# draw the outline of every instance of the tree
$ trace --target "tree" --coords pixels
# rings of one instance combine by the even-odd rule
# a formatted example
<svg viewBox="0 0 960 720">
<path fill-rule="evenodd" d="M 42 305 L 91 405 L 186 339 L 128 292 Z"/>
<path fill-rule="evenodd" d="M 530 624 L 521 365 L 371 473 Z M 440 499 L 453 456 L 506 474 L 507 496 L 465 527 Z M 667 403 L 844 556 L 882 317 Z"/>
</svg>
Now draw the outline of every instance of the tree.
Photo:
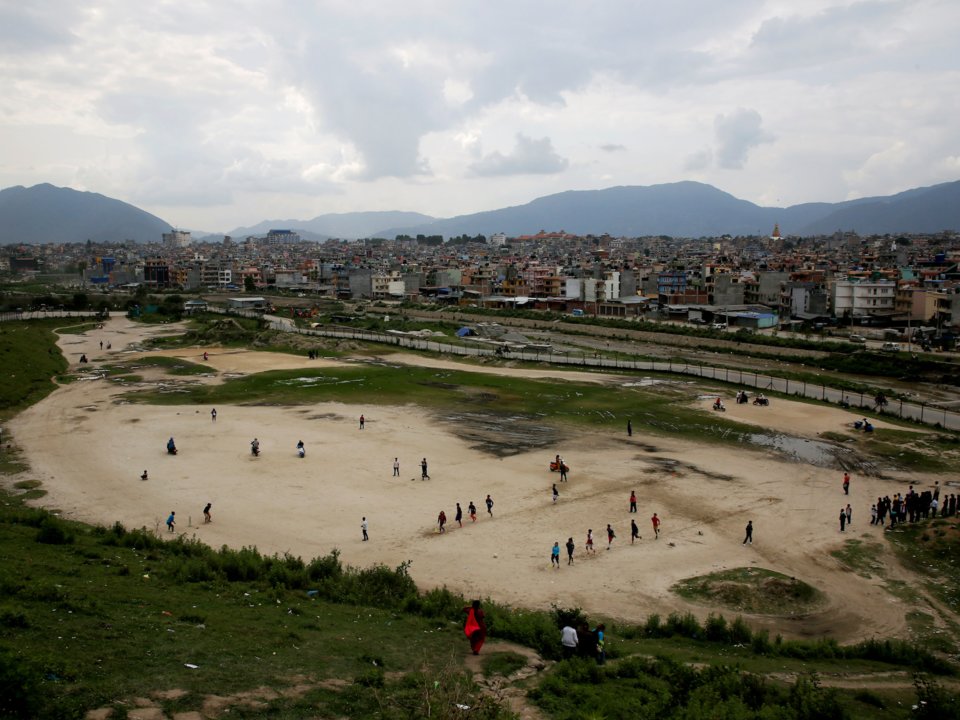
<svg viewBox="0 0 960 720">
<path fill-rule="evenodd" d="M 256 286 L 253 278 L 250 274 L 244 277 L 244 291 L 250 293 L 255 292 Z"/>
</svg>

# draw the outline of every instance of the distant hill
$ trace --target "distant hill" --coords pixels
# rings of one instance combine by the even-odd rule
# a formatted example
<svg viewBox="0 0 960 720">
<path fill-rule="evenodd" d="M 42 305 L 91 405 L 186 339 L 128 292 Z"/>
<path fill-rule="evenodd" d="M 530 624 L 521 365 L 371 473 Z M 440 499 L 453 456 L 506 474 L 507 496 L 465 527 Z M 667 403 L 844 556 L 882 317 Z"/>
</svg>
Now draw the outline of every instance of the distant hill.
<svg viewBox="0 0 960 720">
<path fill-rule="evenodd" d="M 840 230 L 870 233 L 935 232 L 947 229 L 960 229 L 960 181 L 907 191 L 890 197 L 867 198 L 839 203 L 810 203 L 783 208 L 761 207 L 705 184 L 687 181 L 653 186 L 625 186 L 593 191 L 570 191 L 539 198 L 527 204 L 409 226 L 397 226 L 378 231 L 377 235 L 391 237 L 400 234 L 438 234 L 447 237 L 503 232 L 510 236 L 533 234 L 542 229 L 581 234 L 610 234 L 616 236 L 666 235 L 680 237 L 769 234 L 777 222 L 784 235 L 804 235 L 827 234 Z"/>
<path fill-rule="evenodd" d="M 127 240 L 142 242 L 160 242 L 162 233 L 171 231 L 170 224 L 155 216 L 127 203 L 95 193 L 78 191 L 46 184 L 40 184 L 30 187 L 17 186 L 0 190 L 0 244 L 27 243 L 31 244 L 81 242 L 89 239 L 98 242 L 121 242 Z"/>
<path fill-rule="evenodd" d="M 306 239 L 322 239 L 335 238 L 350 239 L 365 238 L 377 236 L 377 231 L 385 227 L 404 225 L 416 225 L 434 222 L 434 218 L 420 213 L 395 211 L 336 213 L 320 215 L 310 220 L 267 220 L 253 226 L 236 228 L 228 234 L 237 239 L 252 235 L 264 235 L 271 229 L 288 229 L 297 231 Z"/>
<path fill-rule="evenodd" d="M 228 233 L 235 238 L 265 234 L 271 229 L 297 230 L 305 240 L 348 239 L 420 234 L 450 236 L 502 233 L 513 236 L 563 230 L 579 235 L 608 233 L 615 236 L 667 235 L 677 237 L 733 235 L 768 235 L 778 223 L 782 234 L 806 236 L 853 230 L 862 234 L 929 232 L 960 229 L 960 181 L 909 190 L 892 196 L 863 198 L 839 203 L 807 203 L 784 208 L 762 207 L 703 183 L 688 181 L 648 186 L 624 186 L 592 191 L 569 191 L 542 197 L 526 204 L 440 220 L 417 212 L 359 212 L 321 215 L 309 220 L 269 220 L 250 227 L 239 227 Z M 30 188 L 14 187 L 0 191 L 0 244 L 131 240 L 156 243 L 171 228 L 167 222 L 126 203 L 97 194 L 42 184 Z M 219 241 L 223 235 L 201 238 L 194 234 L 196 240 Z"/>
</svg>

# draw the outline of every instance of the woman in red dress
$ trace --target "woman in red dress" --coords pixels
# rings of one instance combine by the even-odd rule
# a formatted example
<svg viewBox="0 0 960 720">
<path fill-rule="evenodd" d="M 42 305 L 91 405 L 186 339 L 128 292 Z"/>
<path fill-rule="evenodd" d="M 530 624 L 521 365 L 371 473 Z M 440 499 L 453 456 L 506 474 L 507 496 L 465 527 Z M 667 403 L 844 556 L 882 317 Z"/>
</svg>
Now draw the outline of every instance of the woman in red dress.
<svg viewBox="0 0 960 720">
<path fill-rule="evenodd" d="M 479 600 L 474 600 L 472 606 L 464 608 L 467 616 L 464 632 L 470 643 L 473 654 L 477 656 L 485 641 L 487 629 L 486 626 L 484 612 L 481 608 Z"/>
</svg>

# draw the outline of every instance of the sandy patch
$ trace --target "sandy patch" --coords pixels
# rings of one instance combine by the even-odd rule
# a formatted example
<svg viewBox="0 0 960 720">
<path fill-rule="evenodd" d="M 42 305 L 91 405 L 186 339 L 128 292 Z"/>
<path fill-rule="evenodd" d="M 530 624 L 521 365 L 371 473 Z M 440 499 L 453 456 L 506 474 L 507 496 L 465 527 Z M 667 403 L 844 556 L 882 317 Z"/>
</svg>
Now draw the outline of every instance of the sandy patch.
<svg viewBox="0 0 960 720">
<path fill-rule="evenodd" d="M 773 451 L 718 447 L 652 437 L 582 433 L 559 440 L 553 448 L 499 457 L 475 448 L 458 424 L 441 422 L 421 408 L 325 403 L 294 407 L 219 407 L 215 423 L 207 407 L 116 404 L 118 387 L 104 381 L 88 381 L 63 387 L 16 418 L 11 427 L 48 494 L 42 502 L 85 521 L 151 528 L 164 535 L 166 514 L 176 510 L 176 532 L 199 538 L 215 547 L 255 545 L 263 551 L 312 557 L 339 548 L 344 562 L 358 566 L 412 562 L 410 573 L 422 587 L 447 586 L 470 597 L 491 597 L 517 606 L 547 608 L 552 603 L 639 622 L 648 614 L 691 610 L 703 618 L 709 609 L 688 604 L 668 592 L 678 579 L 753 563 L 802 579 L 828 594 L 828 609 L 813 616 L 771 621 L 756 619 L 789 636 L 827 634 L 843 640 L 873 636 L 905 636 L 904 611 L 878 584 L 843 570 L 828 554 L 846 538 L 880 534 L 866 522 L 871 498 L 903 489 L 901 482 L 855 476 L 849 497 L 842 495 L 839 470 L 790 461 Z M 729 419 L 760 419 L 765 427 L 795 433 L 845 430 L 856 415 L 837 409 L 775 399 L 769 408 L 727 406 Z M 221 372 L 245 373 L 276 367 L 317 367 L 319 361 L 277 354 L 209 349 L 211 367 Z M 126 356 L 126 343 L 138 343 L 156 329 L 115 318 L 101 334 L 112 339 L 112 354 Z M 549 547 L 572 536 L 577 546 L 574 565 L 551 570 Z M 566 484 L 548 470 L 548 461 L 559 452 L 573 468 Z M 848 500 L 854 507 L 852 532 L 840 535 L 834 519 Z M 70 347 L 88 347 L 95 361 L 111 356 L 98 350 L 97 333 Z M 654 540 L 649 520 L 654 511 L 664 520 L 660 539 Z M 587 528 L 593 529 L 597 551 L 589 556 L 583 552 Z M 168 457 L 163 446 L 169 436 L 175 436 L 181 454 Z M 747 519 L 754 523 L 754 545 L 741 545 Z M 436 532 L 436 518 L 442 508 L 448 517 L 447 533 Z M 630 545 L 630 518 L 637 520 L 642 540 Z M 630 490 L 639 495 L 639 513 L 627 513 Z M 261 441 L 262 455 L 253 459 L 248 443 L 256 436 Z M 605 529 L 610 522 L 618 535 L 608 552 Z M 427 457 L 431 480 L 421 481 L 419 462 Z M 300 438 L 307 444 L 307 458 L 298 459 L 294 447 Z M 502 370 L 450 363 L 458 369 L 498 373 Z M 203 525 L 201 509 L 211 501 L 213 522 Z M 361 517 L 368 518 L 370 542 L 361 541 Z M 476 524 L 465 515 L 470 500 L 479 508 Z M 457 501 L 465 512 L 462 529 L 454 520 Z M 487 493 L 495 500 L 492 518 L 483 505 Z M 195 359 L 201 348 L 172 354 Z M 551 502 L 551 484 L 558 483 L 559 502 Z M 555 373 L 523 370 L 526 376 L 545 377 Z M 393 477 L 393 458 L 400 458 L 400 477 Z M 356 422 L 362 412 L 367 420 L 363 431 Z M 138 479 L 147 468 L 150 480 Z"/>
</svg>

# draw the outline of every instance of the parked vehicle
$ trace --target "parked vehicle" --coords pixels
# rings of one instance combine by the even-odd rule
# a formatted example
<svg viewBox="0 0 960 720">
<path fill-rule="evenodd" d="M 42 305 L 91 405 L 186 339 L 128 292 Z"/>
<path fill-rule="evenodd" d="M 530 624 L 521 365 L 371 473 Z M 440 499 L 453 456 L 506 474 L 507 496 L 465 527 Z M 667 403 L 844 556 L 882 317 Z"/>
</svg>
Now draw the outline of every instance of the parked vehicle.
<svg viewBox="0 0 960 720">
<path fill-rule="evenodd" d="M 864 336 L 856 334 L 852 334 L 848 336 L 848 341 L 852 343 L 859 343 L 861 344 L 866 343 L 866 339 Z"/>
<path fill-rule="evenodd" d="M 886 352 L 893 352 L 893 353 L 901 351 L 901 347 L 899 343 L 891 342 L 884 342 L 881 349 Z"/>
<path fill-rule="evenodd" d="M 727 326 L 723 323 L 713 323 L 712 328 L 714 330 L 721 330 L 719 331 L 725 330 Z"/>
</svg>

